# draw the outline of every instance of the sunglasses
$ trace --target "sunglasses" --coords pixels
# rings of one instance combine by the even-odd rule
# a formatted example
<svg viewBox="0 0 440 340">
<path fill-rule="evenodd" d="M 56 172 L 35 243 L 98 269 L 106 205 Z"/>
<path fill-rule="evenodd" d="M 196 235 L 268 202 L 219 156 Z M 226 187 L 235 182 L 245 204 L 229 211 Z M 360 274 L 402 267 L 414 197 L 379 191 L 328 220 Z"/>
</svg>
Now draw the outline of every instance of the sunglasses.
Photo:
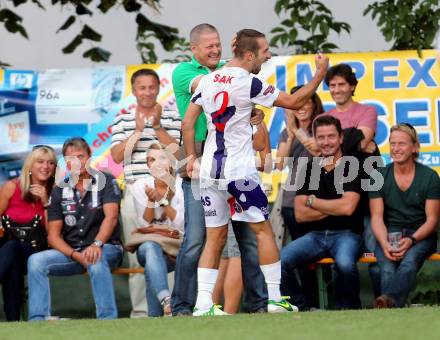
<svg viewBox="0 0 440 340">
<path fill-rule="evenodd" d="M 407 127 L 415 132 L 416 132 L 416 130 L 413 125 L 409 124 L 411 123 L 407 123 L 403 122 L 405 123 L 400 123 L 396 124 L 396 127 L 403 127 L 401 126 Z"/>
<path fill-rule="evenodd" d="M 41 145 L 37 145 L 33 146 L 32 151 L 34 151 L 42 148 L 46 148 L 52 150 L 50 151 L 55 151 L 54 148 L 48 145 L 39 144 Z"/>
<path fill-rule="evenodd" d="M 87 144 L 86 140 L 84 138 L 80 137 L 73 137 L 66 139 L 64 143 L 63 144 L 63 148 L 64 148 L 68 145 L 72 143 L 79 142 L 86 144 Z"/>
</svg>

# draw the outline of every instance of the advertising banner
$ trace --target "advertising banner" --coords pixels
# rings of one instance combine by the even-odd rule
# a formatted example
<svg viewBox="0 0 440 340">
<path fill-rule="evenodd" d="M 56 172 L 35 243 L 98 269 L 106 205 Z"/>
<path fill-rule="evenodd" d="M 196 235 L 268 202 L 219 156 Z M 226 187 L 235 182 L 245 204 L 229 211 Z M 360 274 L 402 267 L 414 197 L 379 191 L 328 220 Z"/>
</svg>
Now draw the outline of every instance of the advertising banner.
<svg viewBox="0 0 440 340">
<path fill-rule="evenodd" d="M 110 170 L 117 177 L 121 176 L 123 166 L 114 163 L 110 156 L 111 128 L 114 116 L 136 102 L 131 92 L 130 77 L 136 70 L 144 67 L 156 69 L 160 77 L 160 92 L 158 100 L 165 108 L 176 109 L 171 77 L 175 65 L 171 64 L 155 65 L 136 65 L 101 67 L 78 69 L 52 69 L 41 72 L 29 70 L 0 70 L 0 131 L 2 138 L 0 142 L 0 181 L 16 176 L 21 166 L 22 159 L 36 144 L 47 144 L 60 149 L 65 139 L 74 136 L 83 136 L 92 147 L 95 162 L 100 168 Z M 389 150 L 388 141 L 390 127 L 399 122 L 407 122 L 415 127 L 420 137 L 421 149 L 419 161 L 440 171 L 440 67 L 434 50 L 424 50 L 421 59 L 415 51 L 406 51 L 330 54 L 330 64 L 334 65 L 343 62 L 352 66 L 359 82 L 355 92 L 354 101 L 375 106 L 379 117 L 375 139 L 385 159 L 389 163 Z M 263 65 L 260 78 L 287 92 L 294 86 L 308 82 L 314 74 L 314 55 L 298 55 L 290 57 L 274 57 Z M 269 129 L 272 149 L 276 150 L 280 134 L 285 125 L 283 108 L 265 109 L 265 121 Z M 279 181 L 283 178 L 281 173 L 275 172 L 269 175 L 263 175 L 264 182 L 273 186 L 270 201 L 275 198 Z M 334 107 L 328 88 L 322 83 L 318 90 L 326 111 Z"/>
</svg>

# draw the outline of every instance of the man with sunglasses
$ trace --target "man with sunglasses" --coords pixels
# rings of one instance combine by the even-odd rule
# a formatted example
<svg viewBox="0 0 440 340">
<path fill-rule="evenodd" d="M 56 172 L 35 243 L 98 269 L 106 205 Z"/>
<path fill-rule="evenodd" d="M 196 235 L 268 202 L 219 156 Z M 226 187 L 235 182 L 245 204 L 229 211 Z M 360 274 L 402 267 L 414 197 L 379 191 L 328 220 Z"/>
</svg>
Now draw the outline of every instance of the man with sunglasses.
<svg viewBox="0 0 440 340">
<path fill-rule="evenodd" d="M 417 161 L 420 145 L 416 130 L 409 124 L 403 123 L 392 126 L 389 140 L 392 163 L 379 170 L 383 184 L 377 191 L 371 191 L 369 195 L 370 199 L 371 221 L 372 229 L 377 240 L 375 252 L 381 271 L 381 295 L 374 302 L 375 308 L 404 307 L 409 294 L 416 284 L 416 276 L 427 257 L 435 251 L 437 242 L 437 228 L 440 212 L 440 180 L 438 174 L 433 170 Z M 397 243 L 392 243 L 390 237 L 390 232 L 397 233 Z"/>
<path fill-rule="evenodd" d="M 118 316 L 111 271 L 120 264 L 122 257 L 122 248 L 119 236 L 119 228 L 118 217 L 120 197 L 120 191 L 115 179 L 112 175 L 102 173 L 92 168 L 88 168 L 92 150 L 84 139 L 75 137 L 67 140 L 64 144 L 62 152 L 70 175 L 59 182 L 52 191 L 47 208 L 48 224 L 48 243 L 52 249 L 36 253 L 28 259 L 29 321 L 50 320 L 54 318 L 51 314 L 49 276 L 66 276 L 88 272 L 90 278 L 96 309 L 96 315 L 98 319 L 114 319 Z"/>
</svg>

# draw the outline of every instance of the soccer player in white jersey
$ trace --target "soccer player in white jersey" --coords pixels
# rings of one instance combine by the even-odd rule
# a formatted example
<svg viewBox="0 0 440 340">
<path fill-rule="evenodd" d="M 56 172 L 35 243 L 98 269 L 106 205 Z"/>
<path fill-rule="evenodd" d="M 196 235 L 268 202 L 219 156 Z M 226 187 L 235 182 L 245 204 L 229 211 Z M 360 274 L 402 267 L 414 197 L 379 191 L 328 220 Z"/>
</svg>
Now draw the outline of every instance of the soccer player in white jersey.
<svg viewBox="0 0 440 340">
<path fill-rule="evenodd" d="M 255 165 L 252 144 L 252 129 L 250 122 L 251 112 L 255 104 L 267 107 L 277 106 L 292 109 L 299 109 L 311 97 L 325 76 L 328 66 L 328 58 L 322 55 L 315 56 L 316 72 L 311 81 L 298 91 L 291 95 L 282 92 L 251 74 L 259 74 L 262 64 L 270 58 L 269 46 L 264 34 L 251 29 L 244 29 L 237 33 L 233 59 L 222 68 L 211 73 L 202 78 L 193 96 L 182 125 L 185 149 L 190 159 L 187 165 L 188 174 L 193 178 L 200 177 L 201 185 L 201 199 L 204 206 L 207 232 L 206 242 L 198 265 L 198 293 L 193 315 L 226 315 L 221 309 L 212 303 L 212 292 L 217 278 L 219 261 L 226 238 L 228 219 L 248 222 L 257 237 L 259 261 L 268 289 L 268 312 L 273 313 L 297 311 L 297 308 L 281 297 L 280 290 L 281 267 L 279 255 L 268 218 L 268 201 L 261 187 L 260 180 Z M 194 124 L 203 110 L 206 114 L 208 125 L 208 134 L 200 166 L 196 158 L 194 135 Z M 196 173 L 200 167 L 200 174 Z"/>
</svg>

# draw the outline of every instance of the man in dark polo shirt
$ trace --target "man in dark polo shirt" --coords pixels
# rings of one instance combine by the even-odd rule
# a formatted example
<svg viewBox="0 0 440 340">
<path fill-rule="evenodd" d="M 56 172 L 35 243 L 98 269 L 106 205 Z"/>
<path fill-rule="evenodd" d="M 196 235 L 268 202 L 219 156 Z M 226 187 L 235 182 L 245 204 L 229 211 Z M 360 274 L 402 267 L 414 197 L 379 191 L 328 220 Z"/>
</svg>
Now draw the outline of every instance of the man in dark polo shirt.
<svg viewBox="0 0 440 340">
<path fill-rule="evenodd" d="M 362 249 L 363 216 L 359 204 L 361 192 L 361 172 L 357 171 L 356 161 L 355 157 L 343 157 L 341 146 L 343 139 L 340 121 L 336 118 L 326 115 L 322 115 L 315 119 L 313 126 L 314 137 L 321 152 L 321 158 L 315 158 L 299 171 L 295 183 L 299 188 L 304 180 L 304 184 L 297 192 L 294 205 L 296 221 L 301 224 L 301 230 L 310 230 L 306 234 L 287 245 L 281 252 L 282 273 L 281 286 L 282 293 L 298 299 L 303 299 L 302 292 L 295 275 L 295 269 L 304 264 L 311 263 L 324 257 L 334 257 L 336 265 L 337 277 L 335 286 L 336 290 L 336 308 L 349 309 L 360 308 L 359 289 L 359 276 L 356 264 Z"/>
<path fill-rule="evenodd" d="M 91 156 L 91 149 L 83 138 L 71 138 L 63 144 L 63 153 L 70 176 L 53 188 L 48 207 L 48 242 L 52 249 L 37 253 L 30 257 L 28 263 L 29 313 L 29 321 L 34 321 L 51 319 L 49 275 L 64 276 L 79 274 L 87 271 L 90 278 L 96 309 L 96 315 L 98 319 L 115 319 L 118 315 L 113 286 L 111 270 L 120 264 L 122 256 L 122 249 L 119 237 L 119 228 L 118 217 L 120 197 L 120 191 L 113 176 L 99 172 L 94 168 L 85 168 Z"/>
</svg>

